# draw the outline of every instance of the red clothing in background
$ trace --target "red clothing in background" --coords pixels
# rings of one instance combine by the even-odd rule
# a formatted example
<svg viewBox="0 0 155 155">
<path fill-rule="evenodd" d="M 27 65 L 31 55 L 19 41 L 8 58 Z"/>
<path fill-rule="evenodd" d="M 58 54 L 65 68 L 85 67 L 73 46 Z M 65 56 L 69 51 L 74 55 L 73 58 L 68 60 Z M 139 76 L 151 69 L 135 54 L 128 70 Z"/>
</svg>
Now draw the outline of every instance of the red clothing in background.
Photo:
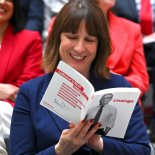
<svg viewBox="0 0 155 155">
<path fill-rule="evenodd" d="M 141 30 L 139 25 L 126 19 L 115 16 L 114 14 L 110 12 L 108 16 L 110 33 L 111 39 L 114 47 L 114 51 L 113 52 L 110 56 L 107 64 L 112 71 L 119 74 L 123 75 L 130 83 L 133 87 L 138 87 L 141 91 L 142 96 L 146 91 L 147 91 L 149 83 L 149 79 L 146 67 L 146 62 L 143 49 L 142 39 Z"/>
<path fill-rule="evenodd" d="M 39 76 L 43 74 L 43 70 L 41 69 L 42 51 L 42 45 L 41 38 L 38 32 L 26 30 L 23 30 L 17 33 L 12 33 L 13 29 L 10 25 L 6 31 L 3 38 L 0 51 L 0 83 L 9 84 L 11 84 L 19 87 L 21 84 L 31 79 Z"/>
</svg>

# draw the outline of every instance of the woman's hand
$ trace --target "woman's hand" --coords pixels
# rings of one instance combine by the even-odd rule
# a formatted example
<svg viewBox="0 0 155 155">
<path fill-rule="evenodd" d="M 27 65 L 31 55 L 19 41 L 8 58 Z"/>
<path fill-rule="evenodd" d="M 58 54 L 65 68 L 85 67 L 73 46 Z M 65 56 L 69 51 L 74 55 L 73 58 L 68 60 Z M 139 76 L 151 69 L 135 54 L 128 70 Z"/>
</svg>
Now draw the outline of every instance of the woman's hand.
<svg viewBox="0 0 155 155">
<path fill-rule="evenodd" d="M 103 140 L 100 135 L 94 134 L 89 140 L 87 144 L 94 150 L 98 152 L 99 153 L 101 153 L 103 150 L 104 145 L 102 144 L 104 144 L 103 141 Z"/>
<path fill-rule="evenodd" d="M 90 120 L 86 122 L 84 121 L 78 122 L 80 123 L 75 126 L 72 124 L 70 124 L 70 129 L 63 130 L 63 131 L 60 138 L 58 143 L 57 143 L 55 147 L 55 152 L 56 150 L 57 155 L 70 155 L 75 152 L 83 145 L 89 142 L 90 139 L 90 145 L 91 143 L 91 137 L 92 139 L 95 132 L 96 132 L 100 125 L 101 124 L 97 124 L 92 128 L 90 130 L 90 127 L 93 123 L 93 119 Z"/>
<path fill-rule="evenodd" d="M 0 100 L 9 100 L 13 102 L 14 102 L 19 89 L 19 88 L 13 85 L 7 84 L 0 84 Z"/>
</svg>

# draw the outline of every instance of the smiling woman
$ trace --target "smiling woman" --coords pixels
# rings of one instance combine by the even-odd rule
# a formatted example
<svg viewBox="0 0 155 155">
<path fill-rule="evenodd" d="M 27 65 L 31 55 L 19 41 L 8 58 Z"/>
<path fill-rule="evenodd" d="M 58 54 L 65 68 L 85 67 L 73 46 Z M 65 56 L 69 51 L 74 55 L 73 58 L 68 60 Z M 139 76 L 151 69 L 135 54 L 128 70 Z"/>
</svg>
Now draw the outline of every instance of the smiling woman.
<svg viewBox="0 0 155 155">
<path fill-rule="evenodd" d="M 0 11 L 0 23 L 8 23 L 13 13 L 13 10 L 14 6 L 11 0 L 1 0 L 0 3 L 1 4 Z"/>
<path fill-rule="evenodd" d="M 80 25 L 78 32 L 74 33 L 76 34 L 68 33 L 62 33 L 60 37 L 60 44 L 59 51 L 61 59 L 82 74 L 87 78 L 89 78 L 89 72 L 92 62 L 95 58 L 97 49 L 98 41 L 97 37 L 89 35 L 86 30 L 85 27 L 85 22 L 82 22 Z"/>
<path fill-rule="evenodd" d="M 59 13 L 54 23 L 55 26 L 52 29 L 52 31 L 48 38 L 48 42 L 44 57 L 44 65 L 45 69 L 48 73 L 54 71 L 60 59 L 60 54 L 65 62 L 70 60 L 69 64 L 74 68 L 78 69 L 78 71 L 88 78 L 88 72 L 92 66 L 94 72 L 99 76 L 103 76 L 108 77 L 109 72 L 105 64 L 108 56 L 110 55 L 111 49 L 111 43 L 108 29 L 106 20 L 102 20 L 99 16 L 104 16 L 101 10 L 98 11 L 98 14 L 93 14 L 90 12 L 96 11 L 96 8 L 90 8 L 90 10 L 85 10 L 87 5 L 74 6 L 71 10 L 70 7 L 72 4 L 65 6 L 64 10 Z M 76 11 L 78 15 L 74 15 L 74 11 Z M 60 28 L 60 23 L 63 23 Z M 65 12 L 66 16 L 62 13 Z M 99 63 L 102 61 L 104 63 Z M 66 9 L 70 9 L 69 11 Z M 59 29 L 56 28 L 59 27 Z"/>
</svg>

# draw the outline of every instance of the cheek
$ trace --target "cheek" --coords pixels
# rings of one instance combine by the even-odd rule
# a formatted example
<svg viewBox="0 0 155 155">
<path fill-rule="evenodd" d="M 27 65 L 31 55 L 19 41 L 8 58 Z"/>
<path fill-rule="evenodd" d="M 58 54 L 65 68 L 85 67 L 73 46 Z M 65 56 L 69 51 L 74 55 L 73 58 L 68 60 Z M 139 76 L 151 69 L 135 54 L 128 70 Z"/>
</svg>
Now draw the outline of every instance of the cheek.
<svg viewBox="0 0 155 155">
<path fill-rule="evenodd" d="M 97 44 L 94 45 L 89 47 L 89 50 L 93 57 L 95 57 L 97 52 Z"/>
<path fill-rule="evenodd" d="M 59 52 L 61 57 L 62 52 L 63 54 L 64 48 L 64 42 L 61 40 L 59 47 Z"/>
<path fill-rule="evenodd" d="M 68 41 L 70 40 L 64 39 L 62 39 L 60 43 L 60 45 L 59 49 L 63 51 L 64 50 L 68 50 L 70 48 L 71 44 L 72 43 Z"/>
<path fill-rule="evenodd" d="M 11 13 L 11 17 L 13 14 L 14 10 L 14 6 L 12 6 Z"/>
<path fill-rule="evenodd" d="M 9 9 L 10 10 L 9 13 L 9 18 L 11 18 L 13 14 L 14 10 L 14 8 L 13 4 L 10 4 Z"/>
<path fill-rule="evenodd" d="M 13 12 L 14 10 L 14 6 L 13 2 L 10 2 L 8 5 L 9 9 Z"/>
<path fill-rule="evenodd" d="M 69 45 L 68 42 L 64 41 L 63 40 L 60 44 L 59 49 L 60 58 L 63 59 L 64 59 L 68 56 L 68 52 L 70 48 L 69 49 Z"/>
<path fill-rule="evenodd" d="M 63 57 L 64 52 L 62 44 L 60 44 L 59 49 L 60 58 L 62 59 Z"/>
</svg>

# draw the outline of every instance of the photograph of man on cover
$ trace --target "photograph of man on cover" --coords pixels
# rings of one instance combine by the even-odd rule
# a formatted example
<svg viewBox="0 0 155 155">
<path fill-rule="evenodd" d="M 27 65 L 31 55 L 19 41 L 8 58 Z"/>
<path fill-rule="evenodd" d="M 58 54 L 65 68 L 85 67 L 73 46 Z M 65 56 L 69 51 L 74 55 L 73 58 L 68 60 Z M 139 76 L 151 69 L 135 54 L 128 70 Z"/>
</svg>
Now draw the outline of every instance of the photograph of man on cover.
<svg viewBox="0 0 155 155">
<path fill-rule="evenodd" d="M 98 131 L 97 133 L 104 135 L 108 135 L 106 134 L 111 130 L 109 129 L 113 128 L 115 120 L 116 120 L 117 110 L 116 108 L 108 104 L 112 99 L 113 98 L 113 94 L 112 93 L 109 93 L 105 94 L 100 98 L 99 103 L 100 103 L 99 105 L 89 109 L 87 114 L 85 118 L 85 119 L 89 119 L 94 118 L 94 122 L 93 125 L 97 123 L 101 123 L 103 128 Z"/>
</svg>

